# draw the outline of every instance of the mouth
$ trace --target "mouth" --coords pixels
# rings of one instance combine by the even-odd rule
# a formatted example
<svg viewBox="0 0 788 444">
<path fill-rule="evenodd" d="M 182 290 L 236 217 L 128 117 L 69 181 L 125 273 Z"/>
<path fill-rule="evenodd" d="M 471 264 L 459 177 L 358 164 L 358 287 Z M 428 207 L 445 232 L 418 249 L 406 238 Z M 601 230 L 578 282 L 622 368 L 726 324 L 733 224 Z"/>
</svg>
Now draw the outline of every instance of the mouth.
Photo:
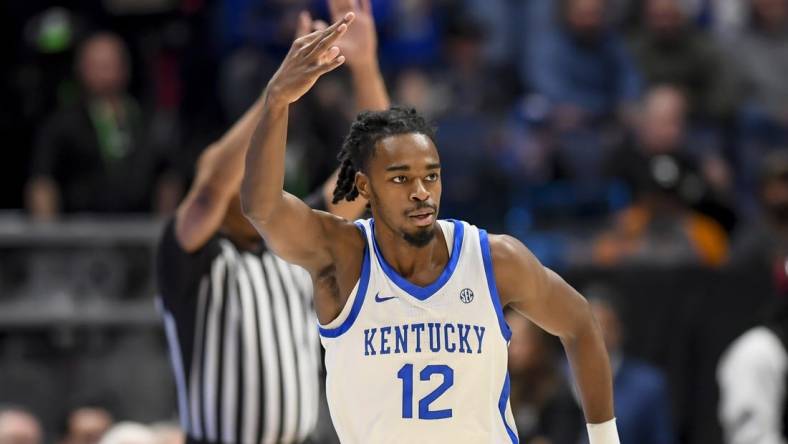
<svg viewBox="0 0 788 444">
<path fill-rule="evenodd" d="M 433 224 L 435 220 L 435 211 L 431 209 L 423 209 L 412 212 L 408 215 L 415 225 L 422 227 L 429 226 Z"/>
</svg>

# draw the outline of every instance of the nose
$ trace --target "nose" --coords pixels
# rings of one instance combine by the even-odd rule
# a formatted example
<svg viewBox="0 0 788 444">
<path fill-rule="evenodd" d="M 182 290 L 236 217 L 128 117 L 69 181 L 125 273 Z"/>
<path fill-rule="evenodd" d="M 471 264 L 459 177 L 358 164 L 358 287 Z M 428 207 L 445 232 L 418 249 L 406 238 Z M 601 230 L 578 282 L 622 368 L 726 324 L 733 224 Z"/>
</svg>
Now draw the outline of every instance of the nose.
<svg viewBox="0 0 788 444">
<path fill-rule="evenodd" d="M 414 180 L 414 187 L 409 198 L 413 201 L 422 202 L 428 200 L 430 197 L 430 193 L 426 188 L 421 180 Z"/>
</svg>

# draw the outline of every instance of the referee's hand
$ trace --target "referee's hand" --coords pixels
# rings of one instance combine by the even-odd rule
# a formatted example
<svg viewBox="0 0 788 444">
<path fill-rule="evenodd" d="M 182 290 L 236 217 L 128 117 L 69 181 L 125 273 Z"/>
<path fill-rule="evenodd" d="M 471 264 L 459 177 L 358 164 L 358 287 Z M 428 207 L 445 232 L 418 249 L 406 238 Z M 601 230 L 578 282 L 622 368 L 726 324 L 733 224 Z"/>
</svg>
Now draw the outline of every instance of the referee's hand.
<svg viewBox="0 0 788 444">
<path fill-rule="evenodd" d="M 295 102 L 311 88 L 320 76 L 335 69 L 344 63 L 346 57 L 341 54 L 340 48 L 334 44 L 345 33 L 355 17 L 354 12 L 349 12 L 330 26 L 324 29 L 319 29 L 303 36 L 296 38 L 283 62 L 268 84 L 267 101 L 274 101 L 281 104 L 289 104 Z M 308 16 L 302 15 L 299 31 L 304 27 Z"/>
</svg>

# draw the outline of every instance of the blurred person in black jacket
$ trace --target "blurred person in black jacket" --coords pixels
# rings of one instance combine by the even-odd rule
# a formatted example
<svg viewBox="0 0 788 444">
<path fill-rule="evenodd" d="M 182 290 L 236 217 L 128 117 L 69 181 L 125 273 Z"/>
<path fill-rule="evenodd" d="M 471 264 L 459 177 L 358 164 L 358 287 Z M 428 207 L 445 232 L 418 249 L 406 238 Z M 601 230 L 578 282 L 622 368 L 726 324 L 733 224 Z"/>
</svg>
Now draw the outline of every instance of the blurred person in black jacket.
<svg viewBox="0 0 788 444">
<path fill-rule="evenodd" d="M 635 196 L 648 188 L 650 175 L 648 171 L 652 162 L 660 156 L 673 157 L 688 173 L 688 182 L 681 184 L 681 198 L 686 204 L 716 220 L 729 232 L 737 221 L 731 205 L 733 180 L 730 166 L 720 154 L 711 150 L 698 153 L 688 136 L 690 123 L 688 117 L 689 111 L 687 94 L 679 86 L 671 84 L 661 84 L 651 87 L 642 102 L 635 120 L 635 129 L 625 142 L 612 151 L 605 162 L 608 175 L 623 180 Z"/>
<path fill-rule="evenodd" d="M 671 86 L 658 86 L 650 90 L 637 117 L 637 125 L 632 138 L 611 153 L 606 163 L 609 176 L 625 181 L 634 196 L 632 205 L 617 214 L 610 230 L 600 236 L 595 245 L 594 257 L 597 262 L 608 265 L 617 263 L 625 259 L 635 259 L 647 262 L 675 263 L 676 261 L 709 265 L 720 265 L 727 260 L 727 234 L 723 228 L 732 228 L 734 215 L 726 205 L 723 191 L 729 182 L 728 170 L 721 159 L 707 159 L 705 164 L 700 167 L 686 149 L 686 97 L 680 90 Z"/>
<path fill-rule="evenodd" d="M 82 89 L 81 97 L 76 105 L 57 110 L 38 132 L 32 160 L 32 176 L 26 188 L 26 206 L 33 216 L 39 218 L 51 218 L 61 212 L 147 212 L 155 208 L 163 213 L 173 209 L 178 197 L 179 183 L 172 175 L 165 174 L 166 164 L 163 154 L 147 140 L 146 117 L 136 100 L 127 93 L 129 72 L 127 47 L 119 37 L 110 33 L 98 33 L 88 38 L 79 49 L 75 67 Z"/>
</svg>

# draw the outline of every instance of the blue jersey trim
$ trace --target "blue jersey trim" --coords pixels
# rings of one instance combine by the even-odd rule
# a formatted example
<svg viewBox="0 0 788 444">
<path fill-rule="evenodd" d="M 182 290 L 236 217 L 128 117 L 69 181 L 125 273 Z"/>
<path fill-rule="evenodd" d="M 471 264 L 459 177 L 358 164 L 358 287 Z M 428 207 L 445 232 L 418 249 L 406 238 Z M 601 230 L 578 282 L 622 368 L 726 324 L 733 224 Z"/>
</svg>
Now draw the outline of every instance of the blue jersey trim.
<svg viewBox="0 0 788 444">
<path fill-rule="evenodd" d="M 497 317 L 500 329 L 503 336 L 507 342 L 511 339 L 512 333 L 510 328 L 505 320 L 497 287 L 494 274 L 487 230 L 479 229 L 480 242 L 483 260 L 488 287 Z"/>
<path fill-rule="evenodd" d="M 370 273 L 370 261 L 368 244 L 367 240 L 366 231 L 363 225 L 357 222 L 356 224 L 361 231 L 365 241 L 364 253 L 360 278 L 359 279 L 358 290 L 355 296 L 351 310 L 348 316 L 340 326 L 330 329 L 319 326 L 319 334 L 324 337 L 329 338 L 335 338 L 343 334 L 351 328 L 358 316 L 363 305 L 368 285 Z"/>
<path fill-rule="evenodd" d="M 508 404 L 510 393 L 510 378 L 507 370 L 505 381 L 498 404 L 498 408 L 500 412 L 502 421 L 503 421 L 505 428 L 513 444 L 519 444 L 519 439 L 516 433 L 512 429 L 508 423 L 506 419 L 506 408 Z"/>
<path fill-rule="evenodd" d="M 454 220 L 448 220 L 454 224 L 454 235 L 452 251 L 450 258 L 441 275 L 432 283 L 425 287 L 419 286 L 412 283 L 398 273 L 385 259 L 381 253 L 374 234 L 374 218 L 370 224 L 372 231 L 373 245 L 378 261 L 386 275 L 401 289 L 417 299 L 423 301 L 427 299 L 441 289 L 451 277 L 457 265 L 461 252 L 464 236 L 464 228 L 461 222 Z"/>
</svg>

